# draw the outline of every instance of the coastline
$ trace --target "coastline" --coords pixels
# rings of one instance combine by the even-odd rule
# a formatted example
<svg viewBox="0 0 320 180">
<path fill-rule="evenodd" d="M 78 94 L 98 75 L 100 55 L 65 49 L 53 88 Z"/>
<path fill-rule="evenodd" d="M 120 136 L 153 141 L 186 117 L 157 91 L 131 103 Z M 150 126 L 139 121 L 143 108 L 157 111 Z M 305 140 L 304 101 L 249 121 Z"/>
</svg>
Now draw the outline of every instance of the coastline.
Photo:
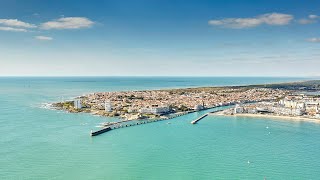
<svg viewBox="0 0 320 180">
<path fill-rule="evenodd" d="M 218 113 L 213 113 L 211 115 L 231 116 L 238 117 L 249 117 L 253 118 L 258 117 L 269 118 L 275 120 L 279 119 L 289 121 L 302 121 L 307 122 L 320 123 L 320 119 L 304 117 L 290 116 L 270 115 L 272 114 L 253 114 L 245 113 L 241 114 L 229 115 Z"/>
<path fill-rule="evenodd" d="M 298 82 L 277 83 L 261 85 L 261 84 L 256 85 L 209 87 L 203 87 L 185 88 L 161 90 L 120 91 L 102 92 L 86 94 L 86 95 L 79 96 L 73 100 L 52 103 L 47 106 L 57 110 L 63 110 L 72 113 L 80 113 L 82 112 L 105 117 L 118 117 L 121 119 L 128 119 L 132 120 L 141 119 L 156 119 L 162 114 L 173 115 L 178 112 L 189 113 L 193 111 L 203 110 L 221 106 L 232 105 L 239 103 L 249 103 L 263 101 L 274 101 L 294 92 L 298 92 L 302 86 L 305 91 L 312 90 L 320 90 L 313 87 L 317 83 L 320 87 L 320 80 L 317 80 L 316 83 L 312 79 Z M 317 119 L 298 117 L 298 119 L 308 119 L 314 121 Z M 279 117 L 283 118 L 283 116 L 274 116 Z M 107 106 L 109 109 L 105 110 Z M 246 116 L 253 116 L 249 114 Z"/>
</svg>

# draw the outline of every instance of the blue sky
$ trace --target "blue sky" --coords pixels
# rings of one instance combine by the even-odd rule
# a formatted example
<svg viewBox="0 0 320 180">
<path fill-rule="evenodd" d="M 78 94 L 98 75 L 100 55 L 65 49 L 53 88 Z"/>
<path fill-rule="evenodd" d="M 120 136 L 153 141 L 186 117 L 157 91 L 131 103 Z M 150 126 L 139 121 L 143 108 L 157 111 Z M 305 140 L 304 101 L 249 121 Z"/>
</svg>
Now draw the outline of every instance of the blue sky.
<svg viewBox="0 0 320 180">
<path fill-rule="evenodd" d="M 230 0 L 210 1 L 186 0 L 104 0 L 88 1 L 80 0 L 76 1 L 50 0 L 0 0 L 0 76 L 150 76 L 319 76 L 320 58 L 320 1 L 283 0 L 247 1 Z"/>
</svg>

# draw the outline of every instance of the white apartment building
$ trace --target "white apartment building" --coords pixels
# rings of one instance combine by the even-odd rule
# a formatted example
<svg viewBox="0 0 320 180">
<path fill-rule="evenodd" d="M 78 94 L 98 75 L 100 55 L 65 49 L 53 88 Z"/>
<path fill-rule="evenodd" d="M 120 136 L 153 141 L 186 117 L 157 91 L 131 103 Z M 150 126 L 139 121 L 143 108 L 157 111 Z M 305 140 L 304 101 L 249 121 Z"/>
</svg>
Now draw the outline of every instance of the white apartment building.
<svg viewBox="0 0 320 180">
<path fill-rule="evenodd" d="M 197 111 L 204 109 L 203 105 L 195 105 L 193 109 Z"/>
<path fill-rule="evenodd" d="M 109 101 L 105 101 L 104 108 L 105 106 L 105 111 L 108 112 L 112 112 L 112 103 Z"/>
<path fill-rule="evenodd" d="M 81 99 L 75 99 L 74 102 L 74 108 L 77 109 L 81 109 L 82 107 L 82 103 Z"/>
<path fill-rule="evenodd" d="M 169 112 L 170 110 L 170 108 L 168 107 L 153 107 L 149 108 L 142 108 L 140 109 L 140 113 L 147 114 L 165 114 Z"/>
<path fill-rule="evenodd" d="M 244 111 L 244 107 L 240 106 L 242 105 L 236 104 L 235 108 L 234 109 L 234 114 L 241 113 L 245 112 Z"/>
</svg>

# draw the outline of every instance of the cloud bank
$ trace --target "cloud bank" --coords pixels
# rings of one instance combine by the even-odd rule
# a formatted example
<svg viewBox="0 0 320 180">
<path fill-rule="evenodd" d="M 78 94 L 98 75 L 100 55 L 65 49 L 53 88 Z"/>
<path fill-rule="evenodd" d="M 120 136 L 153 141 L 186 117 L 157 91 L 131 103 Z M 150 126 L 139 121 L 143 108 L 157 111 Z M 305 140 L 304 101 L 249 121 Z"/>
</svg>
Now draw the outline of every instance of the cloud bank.
<svg viewBox="0 0 320 180">
<path fill-rule="evenodd" d="M 36 28 L 37 26 L 33 24 L 28 23 L 15 19 L 0 19 L 0 31 L 4 31 L 21 32 L 26 32 L 28 31 L 27 28 Z"/>
<path fill-rule="evenodd" d="M 308 16 L 308 18 L 299 19 L 298 22 L 300 24 L 311 24 L 316 23 L 318 18 L 319 18 L 319 16 L 311 14 L 311 15 Z"/>
<path fill-rule="evenodd" d="M 42 41 L 50 41 L 54 39 L 52 37 L 44 36 L 35 36 L 35 39 Z"/>
<path fill-rule="evenodd" d="M 249 28 L 256 27 L 263 24 L 276 26 L 287 25 L 294 19 L 294 16 L 289 14 L 273 13 L 266 13 L 268 14 L 263 14 L 255 17 L 247 18 L 228 18 L 216 20 L 210 20 L 207 24 L 214 26 L 218 26 L 226 28 L 240 29 L 245 28 Z"/>
<path fill-rule="evenodd" d="M 18 28 L 6 27 L 0 27 L 0 31 L 5 31 L 20 32 L 27 32 L 27 30 L 22 28 Z"/>
<path fill-rule="evenodd" d="M 318 15 L 314 15 L 312 14 L 308 16 L 310 19 L 316 19 L 320 17 Z"/>
<path fill-rule="evenodd" d="M 85 17 L 65 17 L 52 21 L 46 22 L 41 24 L 40 28 L 43 29 L 47 30 L 52 29 L 73 29 L 88 28 L 90 27 L 95 23 L 89 19 Z"/>
<path fill-rule="evenodd" d="M 89 19 L 85 17 L 64 17 L 59 19 L 43 23 L 38 26 L 33 24 L 21 21 L 17 19 L 0 19 L 0 31 L 24 32 L 28 32 L 30 28 L 36 28 L 45 30 L 56 29 L 75 29 L 88 28 L 93 26 L 94 22 Z"/>
<path fill-rule="evenodd" d="M 306 40 L 309 42 L 320 43 L 320 38 L 310 38 Z"/>
<path fill-rule="evenodd" d="M 16 19 L 0 19 L 0 25 L 8 26 L 13 27 L 31 28 L 36 28 L 37 26 L 33 24 L 28 23 L 21 21 L 20 21 Z"/>
</svg>

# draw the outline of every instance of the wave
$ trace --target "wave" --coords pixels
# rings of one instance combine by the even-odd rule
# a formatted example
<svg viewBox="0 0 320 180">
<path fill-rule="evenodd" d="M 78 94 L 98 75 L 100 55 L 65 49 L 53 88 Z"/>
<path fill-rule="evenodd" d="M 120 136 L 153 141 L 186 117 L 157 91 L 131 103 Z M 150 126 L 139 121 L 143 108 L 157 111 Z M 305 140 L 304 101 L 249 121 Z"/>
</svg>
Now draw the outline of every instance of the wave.
<svg viewBox="0 0 320 180">
<path fill-rule="evenodd" d="M 41 103 L 40 108 L 54 110 L 52 109 L 56 109 L 54 108 L 52 103 Z"/>
</svg>

